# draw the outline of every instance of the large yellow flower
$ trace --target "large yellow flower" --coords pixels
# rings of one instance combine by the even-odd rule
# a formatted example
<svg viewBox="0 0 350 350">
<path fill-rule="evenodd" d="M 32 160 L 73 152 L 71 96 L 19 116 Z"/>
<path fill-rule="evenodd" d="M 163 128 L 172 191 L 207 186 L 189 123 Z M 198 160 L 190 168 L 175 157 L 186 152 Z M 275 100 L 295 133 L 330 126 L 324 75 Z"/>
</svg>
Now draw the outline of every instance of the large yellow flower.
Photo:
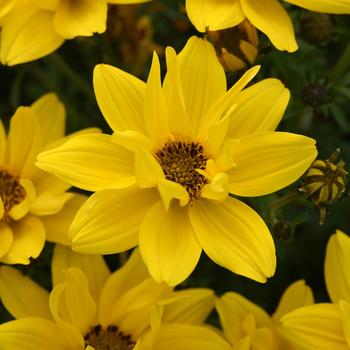
<svg viewBox="0 0 350 350">
<path fill-rule="evenodd" d="M 30 258 L 37 258 L 47 240 L 68 245 L 67 231 L 71 221 L 86 197 L 66 192 L 70 185 L 39 169 L 34 164 L 38 153 L 63 141 L 65 125 L 65 111 L 63 106 L 54 94 L 48 94 L 41 98 L 30 107 L 20 107 L 11 119 L 8 136 L 5 131 L 1 120 L 0 122 L 0 261 L 9 264 L 28 264 Z"/>
<path fill-rule="evenodd" d="M 328 243 L 325 262 L 325 275 L 327 290 L 333 304 L 318 304 L 311 306 L 298 309 L 286 315 L 282 319 L 282 325 L 280 329 L 281 334 L 293 344 L 296 350 L 326 350 L 330 349 L 339 350 L 350 350 L 350 241 L 350 237 L 338 230 L 330 239 Z"/>
<path fill-rule="evenodd" d="M 240 295 L 232 292 L 225 293 L 216 303 L 216 308 L 219 314 L 225 338 L 233 345 L 232 350 L 244 349 L 249 350 L 259 349 L 268 350 L 292 350 L 292 347 L 282 338 L 278 335 L 277 328 L 283 315 L 295 309 L 306 305 L 313 304 L 313 297 L 311 289 L 305 285 L 304 281 L 300 280 L 290 285 L 285 291 L 273 316 L 271 317 L 261 308 Z"/>
<path fill-rule="evenodd" d="M 13 65 L 30 61 L 44 56 L 56 50 L 67 39 L 71 39 L 80 36 L 90 36 L 96 33 L 102 33 L 106 30 L 107 14 L 108 4 L 128 4 L 145 2 L 150 0 L 31 0 L 0 0 L 0 22 L 1 32 L 0 59 L 3 64 Z"/>
<path fill-rule="evenodd" d="M 188 277 L 195 267 L 203 249 L 212 260 L 234 272 L 262 282 L 274 274 L 276 263 L 274 243 L 267 227 L 258 214 L 242 201 L 229 195 L 250 197 L 268 194 L 289 185 L 303 174 L 317 155 L 314 140 L 300 135 L 273 131 L 281 119 L 289 99 L 289 91 L 277 79 L 267 79 L 242 91 L 258 71 L 256 67 L 249 71 L 227 92 L 224 72 L 211 45 L 202 39 L 192 37 L 178 57 L 172 48 L 167 48 L 167 75 L 162 87 L 158 57 L 155 53 L 147 84 L 116 68 L 106 65 L 97 65 L 94 74 L 95 92 L 101 111 L 115 133 L 111 136 L 107 135 L 84 136 L 73 138 L 61 146 L 43 153 L 38 158 L 38 166 L 81 188 L 96 192 L 81 209 L 73 222 L 69 234 L 75 251 L 93 254 L 109 254 L 126 250 L 139 245 L 142 256 L 153 278 L 158 282 L 165 281 L 171 285 L 176 285 Z"/>
<path fill-rule="evenodd" d="M 212 31 L 233 27 L 239 24 L 246 18 L 257 28 L 267 35 L 275 47 L 280 50 L 286 50 L 290 52 L 297 50 L 298 46 L 295 39 L 293 25 L 287 13 L 281 4 L 279 0 L 186 0 L 186 7 L 188 15 L 198 31 L 204 32 L 208 29 Z M 313 11 L 340 14 L 350 14 L 350 0 L 285 0 L 285 1 Z"/>
<path fill-rule="evenodd" d="M 150 320 L 153 327 L 151 334 L 153 339 L 159 342 L 166 341 L 168 350 L 187 349 L 197 342 L 203 342 L 202 350 L 229 350 L 228 344 L 212 331 L 200 326 L 212 309 L 214 302 L 214 293 L 208 289 L 192 289 L 174 292 L 164 284 L 158 284 L 151 279 L 136 250 L 123 267 L 111 274 L 101 257 L 89 257 L 74 253 L 68 248 L 56 246 L 52 263 L 53 283 L 54 287 L 50 294 L 44 289 L 15 269 L 8 267 L 0 267 L 0 296 L 5 307 L 17 320 L 0 325 L 0 342 L 2 350 L 17 350 L 21 349 L 32 350 L 84 350 L 85 348 L 98 350 L 115 349 L 121 350 L 148 349 L 146 339 L 144 347 L 140 342 L 150 330 Z M 168 326 L 162 331 L 161 324 Z"/>
</svg>

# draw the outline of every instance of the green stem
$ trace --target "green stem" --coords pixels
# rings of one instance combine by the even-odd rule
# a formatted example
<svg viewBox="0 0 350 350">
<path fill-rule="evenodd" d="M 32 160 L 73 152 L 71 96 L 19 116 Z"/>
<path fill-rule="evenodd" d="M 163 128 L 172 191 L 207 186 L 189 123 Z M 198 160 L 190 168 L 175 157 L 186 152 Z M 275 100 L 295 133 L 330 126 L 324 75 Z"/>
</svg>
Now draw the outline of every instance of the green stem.
<svg viewBox="0 0 350 350">
<path fill-rule="evenodd" d="M 269 205 L 269 207 L 271 211 L 272 217 L 275 217 L 282 208 L 286 205 L 300 198 L 300 193 L 297 191 L 292 191 L 283 196 L 272 201 L 271 202 Z"/>
<path fill-rule="evenodd" d="M 338 61 L 334 67 L 331 73 L 331 76 L 333 80 L 335 80 L 347 73 L 350 67 L 350 43 L 348 43 L 345 49 L 341 55 Z"/>
<path fill-rule="evenodd" d="M 93 98 L 93 95 L 92 90 L 89 84 L 78 74 L 56 53 L 52 53 L 49 57 L 53 62 L 71 81 L 86 95 L 90 98 Z"/>
</svg>

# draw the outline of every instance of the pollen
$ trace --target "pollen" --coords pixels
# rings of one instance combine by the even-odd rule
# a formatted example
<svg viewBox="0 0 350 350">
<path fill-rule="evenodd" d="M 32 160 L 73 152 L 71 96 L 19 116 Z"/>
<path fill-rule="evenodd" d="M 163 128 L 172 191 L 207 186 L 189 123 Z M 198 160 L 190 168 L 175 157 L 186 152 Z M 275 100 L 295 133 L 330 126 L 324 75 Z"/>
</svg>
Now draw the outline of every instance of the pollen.
<svg viewBox="0 0 350 350">
<path fill-rule="evenodd" d="M 203 175 L 198 172 L 198 170 L 205 170 L 208 158 L 201 143 L 195 142 L 169 141 L 160 149 L 155 152 L 155 156 L 162 168 L 167 180 L 173 181 L 183 186 L 187 191 L 189 193 L 190 201 L 192 201 L 200 198 L 202 188 L 207 183 L 207 179 Z"/>
<path fill-rule="evenodd" d="M 136 343 L 132 340 L 131 335 L 126 335 L 120 331 L 116 325 L 109 325 L 105 330 L 101 325 L 97 325 L 92 327 L 90 331 L 86 334 L 84 338 L 85 342 L 85 346 L 91 345 L 95 350 L 132 350 L 135 346 Z"/>
<path fill-rule="evenodd" d="M 3 203 L 4 213 L 3 217 L 0 222 L 9 222 L 10 220 L 9 212 L 14 206 L 22 202 L 26 196 L 25 188 L 20 184 L 18 177 L 12 174 L 8 171 L 4 169 L 0 169 L 0 196 Z"/>
</svg>

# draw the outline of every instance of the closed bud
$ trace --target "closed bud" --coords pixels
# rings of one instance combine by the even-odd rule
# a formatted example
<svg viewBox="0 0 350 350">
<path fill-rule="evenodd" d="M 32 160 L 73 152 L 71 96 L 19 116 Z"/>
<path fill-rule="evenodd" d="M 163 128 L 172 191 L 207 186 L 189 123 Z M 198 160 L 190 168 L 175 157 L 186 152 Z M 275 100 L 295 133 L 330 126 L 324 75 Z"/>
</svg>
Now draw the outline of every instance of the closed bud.
<svg viewBox="0 0 350 350">
<path fill-rule="evenodd" d="M 302 38 L 307 42 L 311 44 L 320 44 L 328 40 L 330 36 L 332 27 L 332 23 L 330 15 L 322 13 L 312 12 L 308 12 L 301 18 L 300 25 L 300 30 Z"/>
</svg>

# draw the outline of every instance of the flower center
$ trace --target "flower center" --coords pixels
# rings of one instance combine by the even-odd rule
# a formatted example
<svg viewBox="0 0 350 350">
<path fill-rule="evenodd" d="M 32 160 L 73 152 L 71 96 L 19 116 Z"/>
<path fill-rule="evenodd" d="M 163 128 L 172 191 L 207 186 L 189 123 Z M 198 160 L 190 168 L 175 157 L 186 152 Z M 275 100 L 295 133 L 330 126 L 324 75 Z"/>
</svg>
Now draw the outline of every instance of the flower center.
<svg viewBox="0 0 350 350">
<path fill-rule="evenodd" d="M 103 329 L 101 325 L 97 325 L 92 327 L 90 331 L 86 334 L 84 338 L 85 342 L 85 346 L 91 345 L 95 350 L 132 350 L 136 343 L 132 339 L 130 335 L 126 335 L 119 331 L 117 326 L 113 325 L 108 326 L 107 329 Z"/>
<path fill-rule="evenodd" d="M 10 220 L 9 212 L 14 206 L 22 202 L 26 196 L 25 188 L 20 184 L 18 177 L 13 175 L 8 171 L 0 168 L 0 196 L 3 203 L 4 211 L 3 217 L 0 222 L 9 222 Z"/>
<path fill-rule="evenodd" d="M 200 143 L 196 142 L 169 141 L 160 149 L 155 152 L 155 156 L 162 168 L 165 175 L 166 179 L 177 183 L 185 187 L 190 197 L 190 201 L 200 198 L 202 187 L 207 183 L 207 179 L 196 170 L 205 170 L 208 158 L 205 153 L 203 147 Z"/>
</svg>

